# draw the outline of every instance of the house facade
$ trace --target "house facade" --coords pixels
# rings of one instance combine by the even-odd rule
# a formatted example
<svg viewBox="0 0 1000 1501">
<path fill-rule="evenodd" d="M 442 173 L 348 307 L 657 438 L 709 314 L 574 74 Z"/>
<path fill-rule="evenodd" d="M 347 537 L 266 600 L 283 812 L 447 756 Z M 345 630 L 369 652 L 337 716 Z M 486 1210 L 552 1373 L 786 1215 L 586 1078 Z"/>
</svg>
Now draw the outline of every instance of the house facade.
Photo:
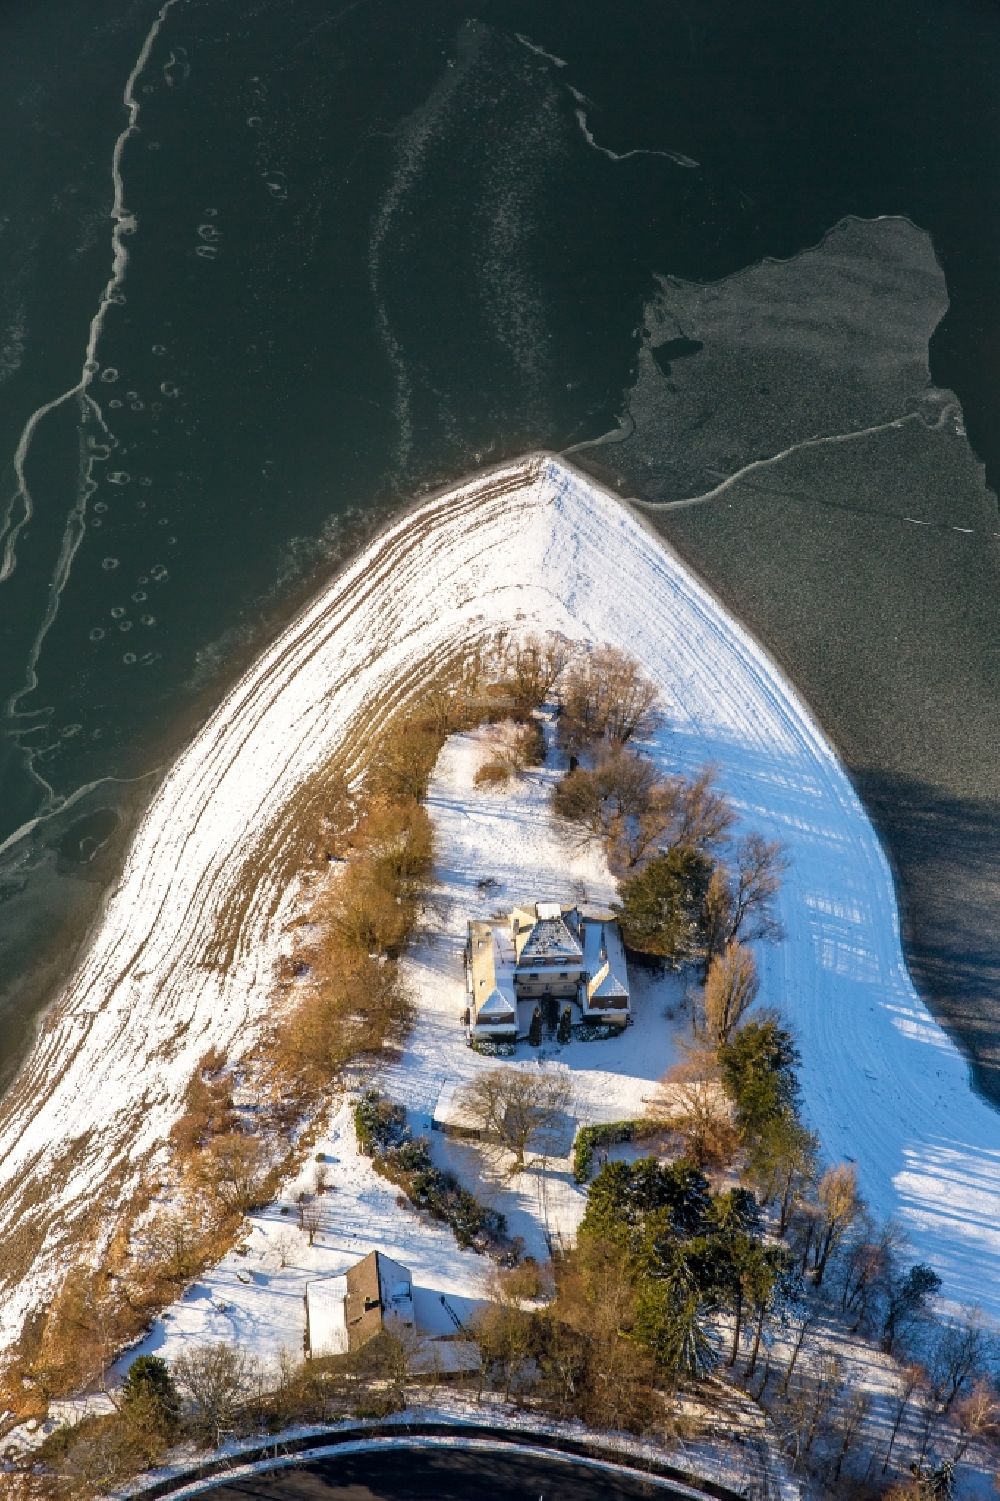
<svg viewBox="0 0 1000 1501">
<path fill-rule="evenodd" d="M 535 1007 L 571 1007 L 574 1022 L 604 1023 L 624 1028 L 630 1017 L 630 999 L 624 951 L 617 923 L 608 913 L 585 914 L 575 906 L 539 902 L 515 908 L 505 920 L 470 921 L 465 955 L 468 1004 L 466 1023 L 470 1039 L 510 1041 L 527 1035 Z"/>
</svg>

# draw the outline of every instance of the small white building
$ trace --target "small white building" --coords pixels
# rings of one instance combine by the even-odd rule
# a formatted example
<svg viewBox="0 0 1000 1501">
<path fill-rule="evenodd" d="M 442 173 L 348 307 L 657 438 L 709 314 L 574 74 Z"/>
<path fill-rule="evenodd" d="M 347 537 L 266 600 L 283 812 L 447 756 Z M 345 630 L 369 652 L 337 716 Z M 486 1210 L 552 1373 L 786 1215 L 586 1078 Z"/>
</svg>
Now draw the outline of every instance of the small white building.
<svg viewBox="0 0 1000 1501">
<path fill-rule="evenodd" d="M 470 1112 L 463 1099 L 464 1082 L 449 1080 L 441 1087 L 432 1118 L 432 1129 L 454 1137 L 472 1139 L 479 1139 L 483 1134 L 480 1119 Z"/>
</svg>

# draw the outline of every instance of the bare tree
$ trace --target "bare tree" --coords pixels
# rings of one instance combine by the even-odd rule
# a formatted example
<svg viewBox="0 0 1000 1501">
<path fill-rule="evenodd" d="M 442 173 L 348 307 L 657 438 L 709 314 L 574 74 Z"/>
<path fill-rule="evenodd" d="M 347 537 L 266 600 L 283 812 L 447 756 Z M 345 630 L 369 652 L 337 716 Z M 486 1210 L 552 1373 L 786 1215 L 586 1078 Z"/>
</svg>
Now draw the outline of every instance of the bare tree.
<svg viewBox="0 0 1000 1501">
<path fill-rule="evenodd" d="M 779 926 L 773 914 L 773 901 L 780 887 L 780 879 L 789 864 L 779 841 L 768 841 L 757 833 L 749 833 L 736 846 L 733 916 L 731 938 L 741 934 L 752 939 L 780 936 Z"/>
<path fill-rule="evenodd" d="M 483 1372 L 493 1371 L 500 1381 L 505 1399 L 510 1396 L 512 1386 L 531 1353 L 532 1329 L 530 1316 L 522 1309 L 521 1283 L 517 1276 L 496 1270 L 489 1280 L 489 1301 L 474 1314 L 470 1331 L 480 1348 Z"/>
<path fill-rule="evenodd" d="M 486 1137 L 493 1140 L 514 1157 L 511 1173 L 517 1173 L 524 1168 L 527 1149 L 550 1150 L 564 1128 L 572 1097 L 569 1075 L 563 1070 L 553 1071 L 532 1067 L 507 1066 L 477 1074 L 462 1092 L 463 1103 L 471 1116 L 478 1121 Z"/>
<path fill-rule="evenodd" d="M 286 1229 L 273 1238 L 272 1246 L 278 1261 L 279 1269 L 286 1269 L 295 1247 L 295 1238 L 293 1233 Z"/>
<path fill-rule="evenodd" d="M 713 955 L 723 952 L 728 943 L 738 938 L 745 940 L 775 940 L 781 936 L 781 927 L 774 910 L 775 899 L 788 863 L 780 842 L 767 840 L 758 833 L 751 833 L 737 842 L 732 870 L 719 863 L 715 868 L 704 903 L 703 920 L 707 964 Z"/>
<path fill-rule="evenodd" d="M 818 1225 L 813 1247 L 813 1276 L 817 1286 L 821 1283 L 830 1258 L 842 1241 L 848 1230 L 862 1210 L 863 1204 L 857 1186 L 857 1173 L 853 1164 L 841 1163 L 833 1166 L 824 1173 L 817 1188 Z"/>
<path fill-rule="evenodd" d="M 232 1427 L 241 1406 L 253 1389 L 256 1374 L 254 1362 L 246 1350 L 234 1344 L 219 1342 L 194 1347 L 181 1353 L 174 1362 L 173 1373 L 179 1386 L 188 1399 L 188 1423 L 197 1437 L 216 1444 L 221 1430 Z"/>
<path fill-rule="evenodd" d="M 662 1097 L 654 1108 L 655 1118 L 680 1139 L 684 1154 L 699 1168 L 726 1166 L 734 1160 L 739 1144 L 739 1134 L 734 1122 L 732 1106 L 722 1085 L 714 1053 L 706 1049 L 689 1055 L 671 1068 L 661 1081 Z"/>
<path fill-rule="evenodd" d="M 311 1203 L 303 1206 L 301 1217 L 301 1228 L 307 1236 L 309 1247 L 313 1246 L 316 1235 L 322 1227 L 322 1214 L 318 1204 Z"/>
<path fill-rule="evenodd" d="M 897 1369 L 894 1379 L 895 1384 L 893 1418 L 889 1440 L 881 1471 L 884 1476 L 888 1470 L 896 1440 L 906 1410 L 913 1396 L 926 1382 L 926 1372 L 919 1363 L 910 1363 Z"/>
<path fill-rule="evenodd" d="M 835 1482 L 839 1479 L 845 1458 L 855 1442 L 871 1406 L 871 1399 L 863 1389 L 854 1388 L 841 1407 L 836 1421 L 841 1440 L 834 1465 L 832 1478 Z"/>
<path fill-rule="evenodd" d="M 606 646 L 571 664 L 564 677 L 560 723 L 560 738 L 568 750 L 577 753 L 586 746 L 602 740 L 624 746 L 635 737 L 651 733 L 658 719 L 655 709 L 658 697 L 658 690 L 644 675 L 634 659 L 613 647 Z"/>
<path fill-rule="evenodd" d="M 731 939 L 721 954 L 715 955 L 710 962 L 704 988 L 703 1005 L 706 1033 L 716 1045 L 726 1042 L 757 997 L 759 984 L 754 956 L 749 948 Z"/>
<path fill-rule="evenodd" d="M 843 1368 L 840 1358 L 834 1355 L 823 1357 L 815 1371 L 810 1372 L 795 1394 L 790 1404 L 791 1434 L 794 1458 L 792 1469 L 796 1468 L 802 1456 L 810 1452 L 833 1407 L 839 1399 L 844 1389 Z"/>
<path fill-rule="evenodd" d="M 931 1354 L 929 1365 L 933 1391 L 946 1413 L 958 1397 L 980 1373 L 987 1359 L 989 1342 L 979 1309 L 972 1309 L 961 1318 L 944 1326 Z"/>
<path fill-rule="evenodd" d="M 702 850 L 711 849 L 726 839 L 735 817 L 733 810 L 726 797 L 716 789 L 714 784 L 715 770 L 709 764 L 690 779 L 679 777 L 671 779 L 676 793 L 672 811 L 672 820 L 669 831 L 670 842 Z"/>
<path fill-rule="evenodd" d="M 798 1360 L 811 1332 L 819 1318 L 819 1309 L 815 1303 L 809 1301 L 801 1304 L 793 1322 L 792 1346 L 782 1382 L 781 1392 L 783 1396 L 787 1395 Z"/>
</svg>

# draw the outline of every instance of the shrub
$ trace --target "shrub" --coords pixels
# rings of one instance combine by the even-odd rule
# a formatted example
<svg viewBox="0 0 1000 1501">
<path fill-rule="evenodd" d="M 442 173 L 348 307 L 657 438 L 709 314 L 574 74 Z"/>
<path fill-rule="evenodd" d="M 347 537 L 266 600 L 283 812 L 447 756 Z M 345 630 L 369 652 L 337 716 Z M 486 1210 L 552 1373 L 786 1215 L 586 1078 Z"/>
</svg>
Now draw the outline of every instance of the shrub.
<svg viewBox="0 0 1000 1501">
<path fill-rule="evenodd" d="M 506 1042 L 483 1038 L 484 1039 L 474 1038 L 469 1042 L 472 1049 L 482 1056 L 504 1058 L 514 1057 L 516 1051 L 515 1043 Z"/>
<path fill-rule="evenodd" d="M 355 1105 L 355 1125 L 359 1148 L 366 1155 L 373 1157 L 385 1156 L 408 1139 L 409 1133 L 404 1108 L 385 1097 L 376 1089 L 369 1089 Z"/>
<path fill-rule="evenodd" d="M 572 1028 L 572 1032 L 575 1039 L 582 1042 L 603 1041 L 621 1035 L 622 1028 L 615 1024 L 600 1022 L 587 1022 L 579 1024 Z"/>
<path fill-rule="evenodd" d="M 167 1364 L 161 1357 L 147 1355 L 138 1357 L 129 1368 L 121 1387 L 121 1410 L 143 1426 L 153 1426 L 167 1439 L 176 1429 L 180 1414 L 180 1396 Z"/>
<path fill-rule="evenodd" d="M 572 1035 L 572 1012 L 570 1007 L 566 1006 L 562 1011 L 560 1017 L 557 1032 L 557 1041 L 561 1044 L 566 1044 L 570 1042 Z"/>
<path fill-rule="evenodd" d="M 405 1397 L 396 1387 L 385 1390 L 375 1391 L 367 1393 L 362 1400 L 357 1403 L 354 1409 L 354 1416 L 360 1421 L 378 1421 L 406 1409 Z"/>
<path fill-rule="evenodd" d="M 491 759 L 479 767 L 473 779 L 475 787 L 500 787 L 505 786 L 509 783 L 511 776 L 511 768 L 505 763 L 497 759 Z"/>
<path fill-rule="evenodd" d="M 546 746 L 544 733 L 541 724 L 536 720 L 532 719 L 521 726 L 516 734 L 511 751 L 511 756 L 518 768 L 537 767 L 545 764 L 546 756 Z"/>
</svg>

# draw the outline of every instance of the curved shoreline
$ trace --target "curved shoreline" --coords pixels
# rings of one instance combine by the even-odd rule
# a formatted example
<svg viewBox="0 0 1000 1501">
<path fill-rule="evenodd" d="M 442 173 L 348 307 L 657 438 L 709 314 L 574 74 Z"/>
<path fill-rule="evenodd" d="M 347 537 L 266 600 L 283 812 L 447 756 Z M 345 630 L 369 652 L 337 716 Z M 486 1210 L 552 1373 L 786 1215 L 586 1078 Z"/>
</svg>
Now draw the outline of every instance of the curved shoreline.
<svg viewBox="0 0 1000 1501">
<path fill-rule="evenodd" d="M 660 753 L 683 770 L 713 760 L 742 818 L 788 844 L 794 862 L 780 903 L 788 940 L 761 955 L 764 998 L 785 1005 L 800 1037 L 806 1108 L 830 1156 L 856 1156 L 862 1185 L 875 1211 L 900 1217 L 919 1256 L 935 1265 L 956 1302 L 989 1297 L 1000 1314 L 1000 1190 L 1000 1118 L 970 1092 L 967 1063 L 917 998 L 903 961 L 893 883 L 885 853 L 835 753 L 783 674 L 676 556 L 608 491 L 550 455 L 534 454 L 425 499 L 387 530 L 294 619 L 226 697 L 163 781 L 143 819 L 86 955 L 42 1026 L 37 1044 L 0 1109 L 0 1239 L 22 1257 L 16 1281 L 0 1295 L 0 1349 L 11 1343 L 30 1307 L 52 1287 L 87 1217 L 112 1217 L 145 1166 L 155 1162 L 198 1059 L 212 1045 L 239 1053 L 270 1006 L 272 969 L 290 900 L 280 821 L 295 793 L 386 694 L 406 695 L 420 661 L 437 659 L 502 626 L 560 631 L 577 641 L 610 641 L 636 656 L 664 692 L 668 723 Z"/>
</svg>

